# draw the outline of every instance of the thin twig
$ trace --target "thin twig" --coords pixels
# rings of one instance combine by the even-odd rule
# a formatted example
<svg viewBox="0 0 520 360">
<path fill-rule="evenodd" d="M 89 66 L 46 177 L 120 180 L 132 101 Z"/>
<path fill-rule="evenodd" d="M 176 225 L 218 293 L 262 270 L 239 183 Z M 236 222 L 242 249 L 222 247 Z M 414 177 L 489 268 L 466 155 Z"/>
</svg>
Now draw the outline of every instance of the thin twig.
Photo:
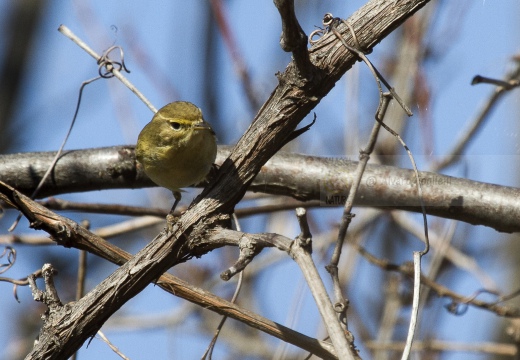
<svg viewBox="0 0 520 360">
<path fill-rule="evenodd" d="M 53 171 L 56 164 L 70 135 L 76 120 L 80 107 L 83 91 L 86 85 L 102 78 L 108 78 L 113 75 L 117 78 L 133 92 L 155 113 L 157 110 L 139 90 L 128 80 L 121 74 L 120 69 L 129 72 L 125 65 L 123 57 L 123 51 L 120 47 L 112 46 L 100 56 L 78 37 L 69 29 L 65 25 L 60 25 L 58 31 L 65 35 L 89 54 L 94 57 L 99 65 L 99 76 L 85 81 L 81 84 L 76 109 L 68 131 L 64 139 L 51 164 L 30 197 L 34 199 L 50 174 Z M 119 49 L 121 56 L 121 62 L 115 62 L 109 59 L 108 54 L 115 49 Z M 21 218 L 22 214 L 20 212 L 8 231 L 14 231 Z"/>
<path fill-rule="evenodd" d="M 117 204 L 83 203 L 70 201 L 58 198 L 51 198 L 38 202 L 42 205 L 52 210 L 70 210 L 90 213 L 111 214 L 116 215 L 139 216 L 155 216 L 164 219 L 168 214 L 169 210 L 159 208 L 155 208 Z M 316 200 L 303 202 L 291 199 L 274 198 L 268 204 L 255 206 L 250 206 L 237 209 L 235 212 L 238 218 L 241 218 L 255 215 L 280 211 L 293 210 L 298 207 L 310 208 L 323 206 L 321 202 Z M 186 205 L 175 211 L 175 216 L 179 215 L 187 209 Z"/>
<path fill-rule="evenodd" d="M 426 286 L 430 287 L 438 296 L 449 298 L 453 301 L 447 307 L 450 311 L 461 304 L 470 305 L 493 312 L 498 316 L 516 318 L 520 316 L 520 309 L 515 307 L 501 306 L 496 302 L 487 302 L 476 299 L 475 293 L 470 297 L 459 294 L 423 275 L 421 275 L 421 283 Z M 388 260 L 379 258 L 372 254 L 360 245 L 354 243 L 353 245 L 364 258 L 372 264 L 379 267 L 383 270 L 397 272 L 407 276 L 415 276 L 414 268 L 407 263 L 400 265 L 392 263 Z M 481 290 L 477 293 L 480 293 L 484 290 Z"/>
<path fill-rule="evenodd" d="M 78 100 L 74 114 L 68 130 L 62 142 L 62 143 L 47 170 L 41 179 L 39 183 L 31 195 L 31 199 L 34 199 L 39 192 L 45 182 L 52 171 L 53 171 L 56 164 L 61 155 L 71 133 L 75 123 L 80 107 L 82 96 L 83 91 L 85 86 L 97 80 L 102 78 L 99 76 L 85 81 L 81 84 L 78 96 Z M 14 231 L 21 218 L 22 213 L 20 212 L 14 222 L 8 230 L 10 232 Z"/>
<path fill-rule="evenodd" d="M 97 333 L 97 334 L 113 351 L 115 353 L 123 359 L 128 360 L 130 359 L 124 355 L 116 346 L 112 344 L 109 340 L 100 329 Z"/>
<path fill-rule="evenodd" d="M 127 79 L 121 73 L 117 68 L 111 68 L 111 73 L 134 93 L 144 103 L 154 114 L 158 111 L 145 96 Z M 72 32 L 69 28 L 64 25 L 60 25 L 58 31 L 70 39 L 91 56 L 98 62 L 103 58 L 99 55 L 84 42 Z"/>
<path fill-rule="evenodd" d="M 451 221 L 448 230 L 442 234 L 435 232 L 429 233 L 431 246 L 436 251 L 429 263 L 430 272 L 427 276 L 434 278 L 441 265 L 445 259 L 460 269 L 466 271 L 471 274 L 480 281 L 483 286 L 490 289 L 496 289 L 497 285 L 493 279 L 480 267 L 473 257 L 469 256 L 450 244 L 450 239 L 452 239 L 456 228 L 457 222 Z M 418 223 L 405 213 L 400 211 L 392 211 L 390 214 L 395 222 L 404 230 L 416 237 L 423 242 L 425 242 L 423 225 Z M 442 259 L 440 256 L 442 253 Z"/>
<path fill-rule="evenodd" d="M 118 236 L 134 231 L 142 230 L 150 227 L 164 224 L 164 218 L 168 214 L 168 210 L 121 205 L 77 203 L 55 199 L 47 201 L 38 201 L 38 203 L 50 209 L 69 210 L 77 210 L 95 213 L 103 213 L 133 215 L 151 213 L 153 216 L 147 215 L 91 230 L 97 235 L 105 239 L 109 239 Z M 319 207 L 321 203 L 317 201 L 302 202 L 291 200 L 283 203 L 279 203 L 241 208 L 236 210 L 234 214 L 240 218 L 261 214 L 282 211 L 293 210 L 297 207 Z M 54 241 L 43 235 L 21 234 L 12 234 L 8 235 L 0 235 L 0 244 L 12 244 L 17 243 L 35 245 L 55 245 Z M 178 210 L 179 214 L 185 210 L 185 207 Z"/>
<path fill-rule="evenodd" d="M 314 263 L 309 253 L 297 245 L 293 245 L 291 251 L 291 255 L 299 266 L 310 289 L 323 320 L 328 333 L 336 351 L 339 359 L 354 359 L 356 358 L 347 340 L 344 332 L 336 316 L 336 313 Z"/>
<path fill-rule="evenodd" d="M 152 216 L 144 216 L 138 218 L 129 220 L 99 228 L 92 231 L 95 234 L 105 239 L 109 239 L 118 236 L 134 231 L 142 230 L 149 227 L 164 224 L 165 219 Z M 20 235 L 6 235 L 4 236 L 0 235 L 0 243 L 4 243 L 9 244 L 14 243 L 18 243 L 34 245 L 54 245 L 57 243 L 46 236 L 37 236 L 25 234 Z"/>
<path fill-rule="evenodd" d="M 469 352 L 474 353 L 478 353 L 479 355 L 486 354 L 508 356 L 514 356 L 518 354 L 518 351 L 516 345 L 507 343 L 486 343 L 482 342 L 468 343 L 453 342 L 449 341 L 430 340 L 426 341 L 415 341 L 411 351 L 422 352 L 458 352 L 465 353 Z M 369 341 L 364 344 L 368 349 L 402 351 L 406 344 L 402 342 L 380 343 L 372 341 Z"/>
<path fill-rule="evenodd" d="M 360 151 L 359 162 L 353 177 L 353 182 L 345 204 L 342 218 L 339 229 L 334 251 L 329 264 L 325 267 L 330 274 L 333 282 L 333 287 L 335 298 L 334 308 L 338 312 L 343 328 L 348 331 L 348 326 L 346 318 L 347 303 L 342 294 L 341 285 L 339 280 L 338 265 L 349 225 L 353 217 L 352 210 L 356 196 L 362 177 L 371 154 L 375 146 L 383 118 L 386 112 L 389 103 L 391 99 L 391 94 L 385 93 L 382 97 L 382 102 L 376 114 L 376 118 L 380 117 L 380 121 L 375 121 L 370 137 L 365 148 Z"/>
<path fill-rule="evenodd" d="M 352 26 L 349 25 L 346 20 L 336 19 L 335 17 L 332 21 L 327 17 L 332 17 L 332 14 L 326 14 L 324 19 L 324 23 L 330 23 L 330 29 L 348 50 L 356 54 L 367 66 L 371 72 L 373 76 L 376 81 L 380 94 L 384 93 L 383 92 L 380 82 L 382 82 L 385 86 L 392 96 L 398 103 L 408 116 L 412 116 L 413 114 L 409 108 L 402 100 L 396 92 L 394 88 L 390 85 L 382 75 L 361 50 L 350 46 L 336 29 L 336 20 L 341 20 L 352 32 Z M 357 38 L 354 33 L 353 37 L 358 45 Z M 380 98 L 379 108 L 382 104 L 382 98 Z"/>
<path fill-rule="evenodd" d="M 360 151 L 359 162 L 353 177 L 353 182 L 344 206 L 344 210 L 336 244 L 329 266 L 337 267 L 340 257 L 343 244 L 349 224 L 352 218 L 351 212 L 360 183 L 367 164 L 375 145 L 381 124 L 389 102 L 391 98 L 389 94 L 384 94 L 382 106 L 376 114 L 376 118 L 381 116 L 381 120 L 375 122 L 369 139 L 365 148 Z"/>
<path fill-rule="evenodd" d="M 376 119 L 370 138 L 365 149 L 360 152 L 360 161 L 356 169 L 352 186 L 344 206 L 344 210 L 336 244 L 330 263 L 326 267 L 332 278 L 335 297 L 335 303 L 334 307 L 339 315 L 341 324 L 346 331 L 348 327 L 346 318 L 347 302 L 342 295 L 338 272 L 338 265 L 344 241 L 348 228 L 353 216 L 351 212 L 354 202 L 362 177 L 371 154 L 374 148 L 384 116 L 392 95 L 396 99 L 401 106 L 408 115 L 412 115 L 412 113 L 382 76 L 372 64 L 360 48 L 360 44 L 353 28 L 349 23 L 343 20 L 343 22 L 351 32 L 357 48 L 349 46 L 336 28 L 339 19 L 335 19 L 332 14 L 328 13 L 324 15 L 323 24 L 334 34 L 348 50 L 356 54 L 367 65 L 373 76 L 379 91 L 379 104 L 375 115 Z M 380 82 L 381 80 L 392 94 L 384 94 Z"/>
<path fill-rule="evenodd" d="M 351 210 L 357 189 L 358 188 L 370 154 L 374 148 L 380 126 L 382 126 L 399 140 L 408 153 L 413 166 L 417 181 L 418 193 L 424 220 L 424 229 L 426 242 L 426 246 L 424 250 L 420 252 L 414 252 L 415 276 L 416 281 L 414 288 L 414 310 L 412 314 L 408 336 L 407 345 L 403 354 L 403 359 L 407 359 L 409 355 L 409 349 L 412 345 L 418 313 L 419 303 L 419 294 L 421 276 L 420 271 L 420 260 L 421 256 L 427 253 L 429 249 L 428 229 L 425 209 L 419 175 L 412 154 L 400 136 L 383 123 L 383 118 L 387 108 L 390 99 L 390 95 L 383 94 L 379 80 L 383 82 L 394 98 L 408 115 L 411 116 L 411 112 L 394 90 L 360 50 L 349 46 L 338 31 L 335 28 L 333 20 L 329 18 L 330 26 L 331 30 L 347 49 L 355 53 L 366 63 L 373 75 L 380 93 L 379 104 L 376 114 L 376 121 L 366 151 L 360 153 L 360 159 L 353 185 L 350 190 L 345 206 L 337 242 L 335 250 L 330 263 L 327 268 L 331 275 L 333 280 L 335 293 L 337 301 L 336 305 L 341 305 L 345 302 L 342 298 L 337 271 L 337 266 L 341 252 L 341 250 L 348 226 L 352 218 Z M 349 24 L 344 21 L 352 33 L 353 29 Z M 347 326 L 346 321 L 341 324 L 346 328 Z M 343 317 L 346 317 L 345 313 L 346 309 L 343 309 Z M 353 36 L 357 44 L 359 44 L 354 34 Z"/>
<path fill-rule="evenodd" d="M 503 88 L 506 90 L 510 90 L 516 87 L 520 86 L 520 81 L 517 79 L 512 79 L 505 81 L 503 80 L 486 77 L 480 75 L 476 75 L 472 80 L 471 85 L 474 85 L 483 83 L 495 85 Z"/>
<path fill-rule="evenodd" d="M 27 277 L 20 279 L 16 280 L 11 278 L 4 277 L 0 277 L 0 282 L 6 282 L 14 284 L 13 289 L 13 295 L 15 299 L 19 304 L 20 302 L 17 291 L 18 286 L 26 286 L 30 285 L 29 278 L 30 277 L 39 278 L 42 276 L 41 269 L 39 269 Z"/>
<path fill-rule="evenodd" d="M 413 253 L 414 273 L 414 287 L 413 292 L 412 311 L 406 343 L 401 359 L 403 360 L 407 360 L 410 354 L 417 325 L 419 308 L 420 296 L 421 274 L 421 262 L 422 252 L 416 251 Z"/>
<path fill-rule="evenodd" d="M 425 237 L 425 247 L 422 252 L 422 255 L 426 255 L 428 253 L 429 249 L 428 222 L 427 223 L 426 208 L 424 202 L 424 198 L 422 189 L 420 176 L 415 160 L 411 151 L 399 134 L 398 134 L 382 122 L 381 124 L 383 128 L 392 134 L 401 144 L 406 151 L 411 162 L 417 186 L 417 193 L 420 205 L 422 215 L 423 219 L 423 226 Z"/>
<path fill-rule="evenodd" d="M 431 170 L 431 171 L 438 172 L 457 161 L 465 151 L 470 142 L 474 137 L 477 132 L 483 125 L 497 105 L 499 100 L 503 98 L 503 97 L 511 87 L 506 87 L 500 84 L 492 93 L 481 107 L 475 119 L 466 126 L 459 134 L 459 136 L 452 149 L 447 152 L 449 155 L 435 163 Z M 520 74 L 520 62 L 517 62 L 516 68 L 507 76 L 504 82 L 509 84 L 515 81 L 518 82 Z"/>
<path fill-rule="evenodd" d="M 156 216 L 164 219 L 168 213 L 167 209 L 139 206 L 135 206 L 119 204 L 110 204 L 92 203 L 76 202 L 52 197 L 45 200 L 39 201 L 40 204 L 52 210 L 67 211 L 80 211 L 84 213 L 109 214 L 114 215 L 141 216 Z"/>
<path fill-rule="evenodd" d="M 8 263 L 0 264 L 0 274 L 4 273 L 7 271 L 15 264 L 16 260 L 16 256 L 17 254 L 15 249 L 10 246 L 6 246 L 3 251 L 0 255 L 0 259 L 4 257 L 6 258 L 7 262 Z"/>
<path fill-rule="evenodd" d="M 228 317 L 228 316 L 224 315 L 221 320 L 209 345 L 207 349 L 203 355 L 201 359 L 204 360 L 209 356 L 209 359 L 212 359 L 213 350 L 220 332 L 224 325 Z M 234 304 L 239 294 L 242 287 L 243 277 L 244 271 L 240 271 L 235 291 L 230 302 Z M 238 218 L 234 212 L 232 215 L 236 230 L 240 232 L 241 231 L 241 227 L 239 223 Z"/>
<path fill-rule="evenodd" d="M 302 208 L 297 208 L 296 213 L 300 223 L 301 232 L 295 241 L 292 242 L 290 249 L 290 255 L 296 262 L 300 268 L 315 300 L 315 301 L 331 340 L 336 350 L 339 359 L 355 359 L 356 355 L 352 345 L 348 341 L 340 323 L 337 318 L 335 310 L 328 295 L 322 280 L 311 257 L 311 248 L 312 250 L 311 235 L 306 220 L 302 218 L 306 217 L 306 211 Z"/>
</svg>

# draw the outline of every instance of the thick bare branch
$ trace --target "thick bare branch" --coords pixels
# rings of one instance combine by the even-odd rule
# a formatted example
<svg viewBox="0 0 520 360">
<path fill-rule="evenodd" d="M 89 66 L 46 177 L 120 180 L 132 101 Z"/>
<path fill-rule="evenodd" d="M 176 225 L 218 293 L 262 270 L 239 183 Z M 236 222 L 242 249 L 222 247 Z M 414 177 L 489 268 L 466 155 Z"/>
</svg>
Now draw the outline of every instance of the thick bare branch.
<svg viewBox="0 0 520 360">
<path fill-rule="evenodd" d="M 75 352 L 86 340 L 94 335 L 106 320 L 124 304 L 175 264 L 186 260 L 193 255 L 191 251 L 212 228 L 228 225 L 230 214 L 264 164 L 288 141 L 299 122 L 312 110 L 356 60 L 354 56 L 338 44 L 338 39 L 325 36 L 310 49 L 312 63 L 320 69 L 319 76 L 303 79 L 294 63 L 289 64 L 285 72 L 279 76 L 279 84 L 261 109 L 250 127 L 242 137 L 228 158 L 224 162 L 217 174 L 194 203 L 167 232 L 163 232 L 128 261 L 77 302 L 64 305 L 63 311 L 50 315 L 43 327 L 38 342 L 26 359 L 63 359 Z M 371 0 L 349 19 L 363 48 L 370 49 L 416 11 L 426 4 L 429 0 Z M 59 232 L 53 233 L 65 242 L 70 240 L 71 228 L 61 227 Z M 346 358 L 347 354 L 338 354 L 339 358 Z M 17 202 L 14 197 L 10 202 Z"/>
<path fill-rule="evenodd" d="M 330 344 L 308 337 L 282 325 L 269 320 L 227 301 L 204 290 L 198 288 L 168 273 L 164 273 L 155 283 L 165 291 L 199 305 L 204 308 L 235 319 L 324 358 L 329 359 L 336 358 L 334 350 Z M 0 190 L 0 199 L 12 203 L 22 209 L 31 222 L 54 236 L 54 241 L 58 242 L 66 240 L 62 245 L 84 250 L 118 265 L 122 265 L 131 259 L 132 255 L 84 228 L 69 219 L 56 214 L 22 194 L 18 194 L 11 188 L 3 186 Z M 232 231 L 214 231 L 201 246 L 207 249 L 220 247 L 226 245 L 238 244 L 240 240 L 240 233 Z M 68 231 L 68 235 L 65 240 L 61 234 Z M 264 242 L 264 246 L 271 246 Z"/>
<path fill-rule="evenodd" d="M 428 214 L 466 222 L 471 224 L 488 226 L 502 232 L 520 232 L 520 204 L 517 200 L 520 196 L 520 189 L 468 180 L 427 172 L 420 172 L 424 201 Z M 353 175 L 357 167 L 357 162 L 343 159 L 326 158 L 279 152 L 266 163 L 251 185 L 249 190 L 293 197 L 302 201 L 321 200 L 324 206 L 342 206 L 349 193 Z M 71 192 L 121 188 L 135 188 L 155 186 L 136 165 L 132 146 L 115 147 L 72 151 L 63 154 L 51 178 L 40 191 L 42 197 Z M 355 201 L 356 205 L 421 212 L 411 170 L 388 166 L 368 164 Z M 24 194 L 31 194 L 53 159 L 54 152 L 0 155 L 0 180 L 9 184 Z M 230 147 L 220 147 L 217 163 L 221 164 L 230 152 Z"/>
</svg>

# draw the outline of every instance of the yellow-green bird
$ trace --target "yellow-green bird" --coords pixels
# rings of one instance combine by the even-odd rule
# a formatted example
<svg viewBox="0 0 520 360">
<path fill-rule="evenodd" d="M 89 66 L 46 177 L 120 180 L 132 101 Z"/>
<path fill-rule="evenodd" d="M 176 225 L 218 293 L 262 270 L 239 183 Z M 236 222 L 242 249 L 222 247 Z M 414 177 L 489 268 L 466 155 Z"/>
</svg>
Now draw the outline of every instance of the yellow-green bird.
<svg viewBox="0 0 520 360">
<path fill-rule="evenodd" d="M 173 192 L 175 199 L 172 209 L 172 213 L 181 197 L 180 188 L 186 187 L 204 180 L 209 172 L 216 157 L 217 149 L 215 133 L 209 124 L 204 120 L 201 109 L 189 102 L 180 101 L 170 103 L 159 110 L 139 134 L 136 149 L 136 158 L 143 167 L 144 171 L 150 179 L 158 185 L 169 189 Z"/>
</svg>

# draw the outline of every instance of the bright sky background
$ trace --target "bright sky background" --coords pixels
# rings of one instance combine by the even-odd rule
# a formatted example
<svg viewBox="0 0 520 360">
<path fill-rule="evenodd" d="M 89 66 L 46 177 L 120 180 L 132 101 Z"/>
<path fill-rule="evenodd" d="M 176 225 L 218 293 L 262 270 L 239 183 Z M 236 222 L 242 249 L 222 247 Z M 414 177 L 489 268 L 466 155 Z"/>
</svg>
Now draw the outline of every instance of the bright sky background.
<svg viewBox="0 0 520 360">
<path fill-rule="evenodd" d="M 88 1 L 48 1 L 24 80 L 22 100 L 16 107 L 14 127 L 17 141 L 12 152 L 56 150 L 60 145 L 73 115 L 80 83 L 97 75 L 97 65 L 91 57 L 56 30 L 60 24 L 66 25 L 99 53 L 114 44 L 124 47 L 126 64 L 131 71 L 127 76 L 158 108 L 173 100 L 186 100 L 198 104 L 216 129 L 221 144 L 235 144 L 254 117 L 222 39 L 216 33 L 212 51 L 217 52 L 217 66 L 212 74 L 203 73 L 206 29 L 209 7 L 206 1 Z M 460 1 L 443 3 L 441 21 L 429 38 L 437 57 L 424 68 L 433 98 L 429 111 L 433 132 L 427 140 L 417 124 L 424 120 L 417 116 L 409 120 L 413 124 L 404 137 L 423 165 L 432 156 L 444 154 L 493 89 L 489 85 L 470 86 L 471 78 L 477 74 L 501 79 L 512 66 L 511 57 L 519 53 L 520 2 L 513 0 Z M 151 111 L 115 79 L 93 83 L 85 89 L 77 122 L 66 148 L 71 149 L 99 147 L 135 143 L 140 130 L 151 118 Z M 262 103 L 278 83 L 274 73 L 284 70 L 291 57 L 279 48 L 280 20 L 272 1 L 224 1 L 231 28 Z M 507 96 L 468 149 L 467 166 L 450 168 L 449 174 L 503 185 L 518 186 L 518 157 L 520 153 L 518 118 L 520 93 L 516 90 Z M 293 146 L 295 151 L 324 156 L 358 156 L 343 149 L 356 138 L 345 127 L 346 114 L 355 110 L 365 135 L 372 123 L 373 109 L 353 105 L 347 97 L 347 82 L 343 78 L 315 110 L 319 121 Z M 159 359 L 199 359 L 209 342 L 188 325 L 182 333 L 175 330 L 129 331 L 109 330 L 106 335 L 131 359 L 147 359 L 151 348 Z M 301 305 L 297 305 L 302 283 L 294 263 L 286 261 L 274 267 L 260 285 L 268 303 L 276 302 L 280 307 L 265 308 L 264 316 L 291 327 L 287 309 L 301 306 L 301 313 L 310 316 L 295 323 L 295 329 L 313 335 L 317 328 L 317 313 L 306 289 Z M 165 189 L 124 190 L 68 195 L 62 198 L 81 201 L 170 207 L 171 196 Z M 489 340 L 489 329 L 478 325 L 485 321 L 495 324 L 497 318 L 487 312 L 471 309 L 465 317 L 446 316 L 439 333 L 446 339 L 475 342 L 481 339 Z M 297 14 L 306 34 L 312 32 L 327 11 L 344 19 L 365 2 L 360 0 L 338 1 L 302 1 L 296 1 Z M 185 303 L 149 286 L 145 291 L 126 305 L 118 314 L 139 315 L 145 310 L 161 317 L 176 311 Z M 56 252 L 63 255 L 64 266 L 76 267 L 77 253 L 71 250 L 17 246 L 18 262 L 5 276 L 22 278 L 43 264 L 34 263 L 32 256 L 45 260 L 45 253 Z M 0 283 L 0 324 L 12 324 L 21 310 L 34 317 L 44 309 L 33 302 L 28 289 L 19 289 L 20 305 L 14 304 L 10 284 Z M 463 250 L 474 253 L 498 248 L 506 237 L 490 229 L 461 226 L 461 236 L 470 236 L 473 242 Z M 489 271 L 502 290 L 511 291 L 520 286 L 520 280 L 506 273 L 501 265 L 504 260 L 498 255 L 484 258 L 479 265 Z M 104 343 L 96 339 L 79 355 L 80 359 L 117 358 Z M 361 104 L 373 104 L 374 98 L 364 99 L 365 94 L 376 96 L 375 87 L 365 67 L 358 64 L 355 69 L 364 80 L 360 86 Z M 4 325 L 0 330 L 1 359 L 11 359 L 10 347 L 21 335 Z M 370 56 L 376 66 L 394 54 L 391 37 L 378 45 Z M 480 286 L 475 280 L 460 277 L 449 284 L 459 293 L 470 294 Z M 94 228 L 116 222 L 122 218 L 87 215 Z M 327 225 L 339 220 L 339 209 L 330 209 L 317 217 Z M 211 254 L 196 262 L 217 265 L 215 277 L 230 264 L 218 264 L 218 257 Z M 89 290 L 116 267 L 106 266 L 87 282 Z M 260 231 L 265 220 L 244 221 L 245 231 Z M 375 288 L 368 280 L 356 284 L 358 291 L 365 296 Z M 292 238 L 298 231 L 293 219 L 282 233 Z M 0 221 L 3 234 L 15 215 L 11 213 Z M 212 110 L 205 100 L 207 91 L 211 91 L 217 104 Z M 424 154 L 424 140 L 433 141 L 434 154 Z M 223 343 L 216 348 L 215 359 L 227 358 Z M 0 22 L 8 15 L 9 3 L 1 3 Z M 28 233 L 27 222 L 22 221 L 16 232 Z M 378 284 L 377 295 L 383 294 L 384 284 Z M 147 232 L 139 247 L 153 236 Z M 228 293 L 230 285 L 222 284 L 223 293 Z M 65 214 L 79 220 L 84 218 L 76 214 Z M 196 318 L 189 318 L 188 324 L 197 322 Z M 440 306 L 446 302 L 437 301 L 433 305 Z"/>
</svg>

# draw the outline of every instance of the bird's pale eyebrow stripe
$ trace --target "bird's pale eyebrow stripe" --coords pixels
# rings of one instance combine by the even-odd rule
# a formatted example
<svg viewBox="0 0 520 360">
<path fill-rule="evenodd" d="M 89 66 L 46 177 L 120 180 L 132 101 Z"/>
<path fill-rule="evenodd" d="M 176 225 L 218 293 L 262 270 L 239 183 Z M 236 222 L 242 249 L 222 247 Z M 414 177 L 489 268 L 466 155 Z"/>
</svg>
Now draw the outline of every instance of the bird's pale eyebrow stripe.
<svg viewBox="0 0 520 360">
<path fill-rule="evenodd" d="M 163 119 L 168 120 L 168 118 L 167 118 L 163 115 L 161 115 L 163 114 L 159 112 L 154 115 L 157 117 L 159 117 Z"/>
<path fill-rule="evenodd" d="M 167 117 L 163 115 L 160 113 L 156 113 L 155 116 L 157 118 L 159 118 L 167 121 L 171 123 L 172 122 L 177 122 L 181 121 L 181 123 L 184 119 L 179 118 L 175 118 Z"/>
</svg>

